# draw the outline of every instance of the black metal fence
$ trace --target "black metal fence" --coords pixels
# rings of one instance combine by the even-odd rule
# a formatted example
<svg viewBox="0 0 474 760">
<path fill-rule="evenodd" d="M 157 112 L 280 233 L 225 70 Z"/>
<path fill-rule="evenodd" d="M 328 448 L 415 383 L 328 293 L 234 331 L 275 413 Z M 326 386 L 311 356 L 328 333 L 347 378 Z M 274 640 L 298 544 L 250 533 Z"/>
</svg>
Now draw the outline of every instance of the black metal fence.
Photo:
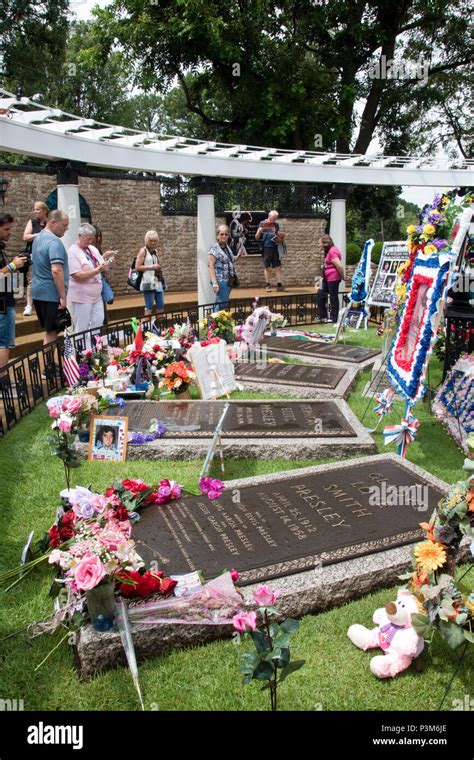
<svg viewBox="0 0 474 760">
<path fill-rule="evenodd" d="M 15 359 L 8 364 L 0 378 L 0 436 L 2 436 L 38 405 L 63 388 L 65 384 L 62 370 L 64 341 L 62 337 L 55 342 Z M 288 326 L 302 327 L 316 323 L 318 319 L 316 300 L 316 294 L 283 294 L 258 299 L 258 304 L 283 315 L 288 322 Z M 93 344 L 94 337 L 98 335 L 106 336 L 107 344 L 113 347 L 123 347 L 133 342 L 134 335 L 131 323 L 128 319 L 109 324 L 97 329 L 74 334 L 71 337 L 77 356 Z M 189 322 L 193 328 L 198 329 L 200 319 L 205 318 L 215 310 L 215 304 L 194 305 L 185 309 L 171 308 L 155 322 L 158 328 L 166 328 L 178 323 Z M 250 298 L 231 300 L 229 309 L 236 323 L 241 325 L 255 308 L 255 300 Z M 152 319 L 141 320 L 144 330 L 152 329 Z"/>
</svg>

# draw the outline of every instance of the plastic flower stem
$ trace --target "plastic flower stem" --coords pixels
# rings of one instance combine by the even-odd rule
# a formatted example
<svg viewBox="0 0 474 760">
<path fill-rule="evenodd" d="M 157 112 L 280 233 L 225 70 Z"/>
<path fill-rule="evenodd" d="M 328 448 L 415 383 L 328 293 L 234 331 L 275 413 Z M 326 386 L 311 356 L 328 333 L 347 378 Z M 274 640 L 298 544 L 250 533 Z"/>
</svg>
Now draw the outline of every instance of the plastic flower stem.
<svg viewBox="0 0 474 760">
<path fill-rule="evenodd" d="M 6 593 L 12 588 L 20 582 L 33 568 L 30 568 L 26 571 L 11 584 L 6 588 L 4 589 L 2 593 Z"/>
<path fill-rule="evenodd" d="M 461 654 L 454 670 L 452 676 L 446 689 L 438 709 L 439 712 L 441 710 L 448 693 L 449 693 L 450 689 L 459 669 L 465 654 L 469 642 L 466 640 L 463 650 Z"/>
<path fill-rule="evenodd" d="M 70 634 L 70 631 L 67 631 L 66 633 L 61 639 L 58 643 L 35 668 L 34 672 L 37 672 L 39 669 L 46 661 L 50 656 L 63 642 Z"/>
<path fill-rule="evenodd" d="M 271 699 L 271 707 L 272 711 L 277 711 L 277 669 L 276 665 L 272 661 L 271 665 L 273 670 L 273 678 L 269 682 L 270 691 Z M 271 652 L 274 649 L 270 629 L 270 622 L 267 611 L 266 609 L 264 612 L 264 624 L 267 630 L 268 639 Z"/>
</svg>

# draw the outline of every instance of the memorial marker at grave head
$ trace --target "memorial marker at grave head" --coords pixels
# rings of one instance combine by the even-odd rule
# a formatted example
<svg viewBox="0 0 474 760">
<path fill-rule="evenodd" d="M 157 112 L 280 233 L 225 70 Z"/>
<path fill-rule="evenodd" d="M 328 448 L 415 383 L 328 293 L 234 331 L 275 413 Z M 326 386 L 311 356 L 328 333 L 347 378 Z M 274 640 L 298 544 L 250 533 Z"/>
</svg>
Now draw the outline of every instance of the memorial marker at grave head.
<svg viewBox="0 0 474 760">
<path fill-rule="evenodd" d="M 328 359 L 340 362 L 355 364 L 360 364 L 375 357 L 380 353 L 378 349 L 369 349 L 357 346 L 326 344 L 320 344 L 312 341 L 295 338 L 275 337 L 266 337 L 264 343 L 269 351 L 278 353 L 322 359 Z"/>
<path fill-rule="evenodd" d="M 170 506 L 154 505 L 144 511 L 133 532 L 141 556 L 148 562 L 155 560 L 164 572 L 185 573 L 200 569 L 207 579 L 217 576 L 226 568 L 236 567 L 244 584 L 290 575 L 323 565 L 342 561 L 415 542 L 423 536 L 419 525 L 432 511 L 444 491 L 430 480 L 411 470 L 391 455 L 330 466 L 326 465 L 264 478 L 254 485 L 240 484 L 227 489 L 217 502 L 199 497 L 182 499 Z"/>
</svg>

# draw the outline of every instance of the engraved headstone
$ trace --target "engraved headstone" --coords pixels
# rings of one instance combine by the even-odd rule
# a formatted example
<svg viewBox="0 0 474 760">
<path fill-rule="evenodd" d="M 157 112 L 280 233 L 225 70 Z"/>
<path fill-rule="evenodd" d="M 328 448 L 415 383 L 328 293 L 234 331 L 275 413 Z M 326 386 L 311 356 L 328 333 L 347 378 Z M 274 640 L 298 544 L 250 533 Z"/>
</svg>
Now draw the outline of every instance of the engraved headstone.
<svg viewBox="0 0 474 760">
<path fill-rule="evenodd" d="M 441 489 L 400 462 L 380 457 L 355 464 L 319 467 L 309 474 L 294 472 L 256 484 L 226 490 L 219 500 L 211 501 L 204 497 L 185 498 L 167 505 L 154 505 L 144 510 L 133 531 L 139 553 L 146 562 L 155 560 L 163 571 L 179 574 L 201 569 L 208 580 L 226 569 L 237 568 L 244 584 L 295 573 L 414 542 L 423 536 L 419 524 L 430 514 L 443 494 Z"/>
<path fill-rule="evenodd" d="M 269 351 L 286 354 L 319 358 L 351 363 L 361 363 L 376 356 L 380 353 L 378 349 L 369 349 L 357 346 L 326 344 L 319 344 L 313 341 L 296 338 L 276 337 L 266 337 L 264 343 Z"/>
<path fill-rule="evenodd" d="M 248 379 L 256 382 L 308 387 L 319 389 L 335 389 L 347 373 L 346 370 L 332 367 L 322 367 L 314 365 L 310 365 L 283 363 L 269 363 L 263 364 L 250 363 L 236 363 L 235 368 L 236 378 L 244 380 Z"/>
<path fill-rule="evenodd" d="M 335 401 L 285 401 L 269 400 L 247 401 L 231 401 L 223 426 L 221 435 L 223 439 L 232 437 L 273 438 L 289 437 L 294 438 L 320 438 L 325 437 L 354 438 L 358 435 Z M 222 413 L 226 401 L 186 401 L 152 402 L 130 401 L 120 412 L 121 416 L 128 416 L 130 431 L 148 430 L 152 420 L 157 420 L 163 423 L 166 429 L 166 438 L 211 438 Z"/>
</svg>

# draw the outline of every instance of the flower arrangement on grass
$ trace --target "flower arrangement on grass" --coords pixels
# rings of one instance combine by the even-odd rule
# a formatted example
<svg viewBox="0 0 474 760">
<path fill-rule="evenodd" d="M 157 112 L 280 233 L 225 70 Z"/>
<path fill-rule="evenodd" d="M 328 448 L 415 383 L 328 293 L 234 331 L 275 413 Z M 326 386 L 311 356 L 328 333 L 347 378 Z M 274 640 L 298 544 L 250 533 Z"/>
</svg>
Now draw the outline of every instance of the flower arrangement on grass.
<svg viewBox="0 0 474 760">
<path fill-rule="evenodd" d="M 444 499 L 440 501 L 429 522 L 420 524 L 425 532 L 425 540 L 415 546 L 413 553 L 414 572 L 402 578 L 408 581 L 408 587 L 416 596 L 423 612 L 413 617 L 413 624 L 416 631 L 427 640 L 431 640 L 436 631 L 445 639 L 450 647 L 455 648 L 463 644 L 474 643 L 474 591 L 472 587 L 455 582 L 453 575 L 461 541 L 465 535 L 474 540 L 474 475 L 466 481 L 456 483 Z M 465 469 L 472 472 L 472 460 L 466 460 Z M 471 451 L 474 451 L 474 439 L 470 440 Z M 474 541 L 471 542 L 471 552 L 474 553 Z"/>
<path fill-rule="evenodd" d="M 162 379 L 160 383 L 160 387 L 165 388 L 177 395 L 187 391 L 191 383 L 195 378 L 195 373 L 182 361 L 170 363 L 161 373 Z"/>
<path fill-rule="evenodd" d="M 226 310 L 220 310 L 220 311 L 210 314 L 207 319 L 203 319 L 200 323 L 201 333 L 204 333 L 206 338 L 209 339 L 217 337 L 223 339 L 228 343 L 232 343 L 235 341 L 236 329 L 235 321 L 232 316 L 231 312 Z"/>
<path fill-rule="evenodd" d="M 305 660 L 291 661 L 289 638 L 291 634 L 299 630 L 299 624 L 296 620 L 288 619 L 279 624 L 270 619 L 280 614 L 274 605 L 281 593 L 280 589 L 273 592 L 267 585 L 262 585 L 253 593 L 254 601 L 258 609 L 258 615 L 255 611 L 245 612 L 239 612 L 233 619 L 233 625 L 238 634 L 251 638 L 256 648 L 256 653 L 242 653 L 240 671 L 243 675 L 243 683 L 248 684 L 253 680 L 268 682 L 264 687 L 269 689 L 272 711 L 277 710 L 277 688 L 289 675 L 302 667 Z M 256 625 L 259 616 L 261 620 L 261 626 Z"/>
<path fill-rule="evenodd" d="M 71 479 L 71 469 L 81 466 L 81 460 L 74 448 L 73 444 L 78 430 L 80 417 L 83 413 L 83 401 L 78 397 L 66 395 L 49 399 L 47 405 L 49 415 L 52 419 L 51 428 L 54 432 L 46 437 L 51 447 L 51 454 L 57 457 L 63 462 L 66 488 L 70 489 Z"/>
<path fill-rule="evenodd" d="M 288 323 L 288 321 L 282 314 L 278 313 L 271 313 L 270 326 L 275 329 L 281 329 L 285 327 Z"/>
</svg>

